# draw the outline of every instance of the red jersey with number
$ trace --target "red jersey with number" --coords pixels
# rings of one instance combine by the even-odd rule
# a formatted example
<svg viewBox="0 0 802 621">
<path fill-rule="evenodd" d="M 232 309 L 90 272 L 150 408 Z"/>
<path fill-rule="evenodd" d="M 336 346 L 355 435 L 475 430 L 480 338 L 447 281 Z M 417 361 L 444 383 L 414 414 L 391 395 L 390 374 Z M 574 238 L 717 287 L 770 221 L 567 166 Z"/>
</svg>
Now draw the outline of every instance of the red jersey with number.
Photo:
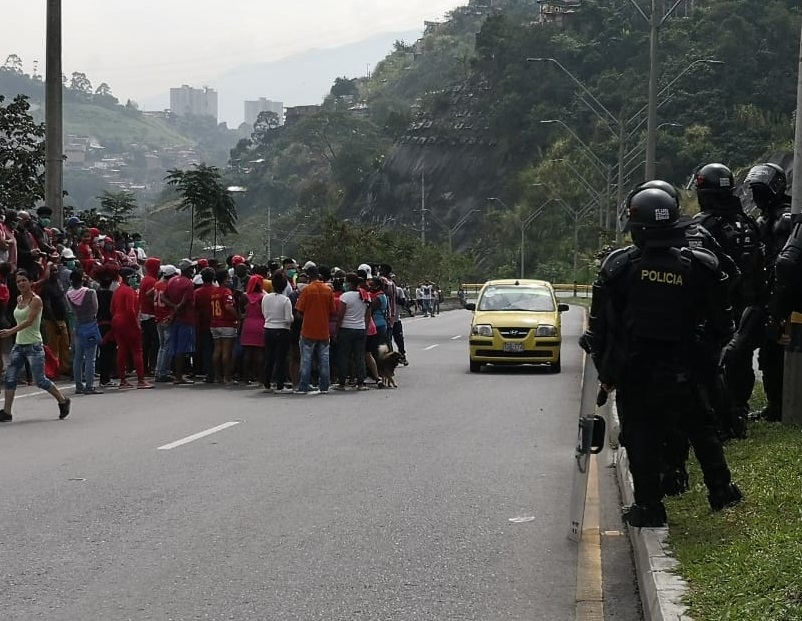
<svg viewBox="0 0 802 621">
<path fill-rule="evenodd" d="M 153 306 L 155 319 L 159 322 L 167 319 L 171 313 L 171 308 L 165 304 L 164 299 L 167 287 L 167 281 L 160 279 L 154 284 L 153 289 L 154 293 L 153 300 Z"/>
<path fill-rule="evenodd" d="M 232 291 L 226 287 L 216 287 L 210 296 L 211 317 L 210 328 L 237 327 L 237 319 L 233 305 L 234 303 Z"/>
</svg>

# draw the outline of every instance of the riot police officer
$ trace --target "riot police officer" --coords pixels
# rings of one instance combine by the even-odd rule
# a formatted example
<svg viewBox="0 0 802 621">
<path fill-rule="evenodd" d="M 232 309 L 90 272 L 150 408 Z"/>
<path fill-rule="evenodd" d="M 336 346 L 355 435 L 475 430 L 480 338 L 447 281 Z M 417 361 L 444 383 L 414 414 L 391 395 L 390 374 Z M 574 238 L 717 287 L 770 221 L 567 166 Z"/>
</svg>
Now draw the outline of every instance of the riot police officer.
<svg viewBox="0 0 802 621">
<path fill-rule="evenodd" d="M 785 194 L 787 183 L 785 171 L 778 165 L 771 163 L 764 163 L 752 167 L 743 182 L 750 188 L 755 204 L 761 212 L 756 221 L 765 250 L 765 266 L 768 277 L 768 290 L 774 289 L 775 273 L 774 267 L 778 256 L 791 232 L 790 197 Z M 784 349 L 777 339 L 778 334 L 768 339 L 762 325 L 754 326 L 754 334 L 743 334 L 740 329 L 734 340 L 735 346 L 740 339 L 750 344 L 758 343 L 760 347 L 758 360 L 760 368 L 763 373 L 763 383 L 768 405 L 757 415 L 770 421 L 781 421 L 784 356 Z"/>
<path fill-rule="evenodd" d="M 635 490 L 635 504 L 626 509 L 625 517 L 630 526 L 664 526 L 666 519 L 660 476 L 660 459 L 668 436 L 677 425 L 690 441 L 702 468 L 710 505 L 716 511 L 742 500 L 741 492 L 732 482 L 711 412 L 701 406 L 694 385 L 693 359 L 698 328 L 701 324 L 720 343 L 727 342 L 732 332 L 732 321 L 723 298 L 726 282 L 715 256 L 705 250 L 688 248 L 676 199 L 662 189 L 648 188 L 636 192 L 629 201 L 629 227 L 635 245 L 615 251 L 605 260 L 594 288 L 589 329 L 584 342 L 589 347 L 603 387 L 616 389 L 623 443 L 628 452 Z"/>
<path fill-rule="evenodd" d="M 697 387 L 703 406 L 713 411 L 716 418 L 719 432 L 722 439 L 744 437 L 746 430 L 746 418 L 736 410 L 725 384 L 723 373 L 720 363 L 722 352 L 721 344 L 709 337 L 702 324 L 698 329 L 697 352 L 695 359 L 697 378 Z M 685 236 L 688 247 L 704 249 L 713 253 L 718 260 L 721 268 L 727 277 L 726 298 L 727 305 L 731 305 L 732 296 L 740 281 L 740 270 L 733 260 L 722 248 L 713 236 L 697 220 L 686 221 Z M 684 492 L 687 488 L 688 477 L 684 465 L 687 458 L 687 440 L 677 437 L 673 445 L 676 451 L 674 455 L 667 455 L 663 483 L 667 495 L 674 495 Z M 675 187 L 664 180 L 651 180 L 640 185 L 630 194 L 628 201 L 641 189 L 654 188 L 664 190 L 676 200 L 678 209 L 680 206 L 680 196 Z"/>
<path fill-rule="evenodd" d="M 731 257 L 741 272 L 741 278 L 732 291 L 732 304 L 734 316 L 741 334 L 751 334 L 765 324 L 764 308 L 767 295 L 767 285 L 763 244 L 755 221 L 744 213 L 740 199 L 734 195 L 734 179 L 731 171 L 724 164 L 714 163 L 703 166 L 695 175 L 696 190 L 701 210 L 694 218 L 695 222 L 707 229 L 720 245 L 725 253 Z M 735 413 L 741 427 L 748 417 L 748 402 L 753 389 L 755 378 L 752 362 L 752 356 L 757 344 L 743 339 L 727 346 L 724 359 L 724 370 L 727 389 L 734 403 Z"/>
</svg>

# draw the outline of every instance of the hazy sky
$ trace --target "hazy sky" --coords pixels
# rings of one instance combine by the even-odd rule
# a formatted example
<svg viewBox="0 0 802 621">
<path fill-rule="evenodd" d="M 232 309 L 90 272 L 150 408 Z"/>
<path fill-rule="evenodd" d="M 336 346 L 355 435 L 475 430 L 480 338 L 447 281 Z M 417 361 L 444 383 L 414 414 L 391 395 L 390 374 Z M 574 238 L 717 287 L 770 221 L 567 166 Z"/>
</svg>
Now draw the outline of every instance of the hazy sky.
<svg viewBox="0 0 802 621">
<path fill-rule="evenodd" d="M 440 20 L 447 11 L 468 2 L 461 0 L 63 0 L 63 66 L 66 76 L 77 70 L 85 72 L 94 86 L 106 81 L 119 99 L 143 99 L 183 83 L 198 85 L 240 64 L 276 60 L 308 49 L 333 47 L 362 40 L 383 32 L 422 29 L 424 20 Z M 13 52 L 22 58 L 26 72 L 31 73 L 34 59 L 39 61 L 39 73 L 44 73 L 45 45 L 45 0 L 24 0 L 0 12 L 0 64 Z"/>
</svg>

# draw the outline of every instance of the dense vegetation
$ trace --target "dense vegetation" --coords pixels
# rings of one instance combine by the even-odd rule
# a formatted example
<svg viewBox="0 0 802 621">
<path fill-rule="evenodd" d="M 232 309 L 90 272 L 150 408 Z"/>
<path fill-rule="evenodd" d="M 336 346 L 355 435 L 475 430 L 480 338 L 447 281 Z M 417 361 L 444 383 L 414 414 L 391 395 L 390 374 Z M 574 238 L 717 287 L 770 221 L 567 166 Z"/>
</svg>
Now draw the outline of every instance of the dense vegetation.
<svg viewBox="0 0 802 621">
<path fill-rule="evenodd" d="M 508 0 L 488 9 L 475 4 L 453 10 L 443 24 L 431 26 L 419 42 L 400 41 L 369 77 L 337 79 L 317 114 L 281 126 L 267 114 L 231 152 L 227 181 L 248 190 L 237 197 L 240 233 L 224 242 L 238 250 L 264 251 L 269 236 L 273 247 L 289 253 L 322 252 L 318 242 L 332 233 L 332 222 L 349 221 L 367 230 L 386 229 L 395 240 L 419 239 L 422 234 L 442 250 L 441 270 L 450 265 L 449 243 L 469 265 L 456 276 L 470 280 L 518 273 L 522 222 L 539 211 L 525 232 L 525 274 L 566 281 L 592 279 L 594 254 L 613 239 L 618 199 L 642 178 L 650 36 L 644 18 L 629 0 L 586 0 L 561 23 L 541 23 L 539 4 L 526 0 Z M 660 37 L 660 94 L 657 175 L 682 186 L 697 165 L 719 160 L 738 170 L 791 146 L 800 9 L 790 0 L 686 0 L 662 26 Z M 142 221 L 155 249 L 187 245 L 187 225 L 175 211 L 175 194 L 168 191 Z M 75 98 L 122 108 L 104 88 L 90 92 L 75 74 Z M 624 182 L 617 188 L 619 129 L 624 125 Z M 555 58 L 588 89 L 585 93 L 553 62 L 526 62 L 530 58 Z M 666 11 L 674 2 L 657 2 L 659 10 Z M 565 123 L 576 136 L 557 123 L 543 124 L 551 119 Z"/>
<path fill-rule="evenodd" d="M 454 225 L 476 208 L 482 213 L 453 233 L 454 245 L 474 257 L 473 278 L 518 273 L 521 220 L 546 204 L 527 232 L 526 273 L 564 280 L 573 279 L 574 223 L 578 224 L 579 281 L 592 277 L 592 259 L 599 246 L 614 239 L 615 202 L 620 197 L 616 183 L 620 123 L 626 128 L 623 194 L 642 178 L 648 63 L 648 26 L 629 1 L 586 0 L 562 25 L 538 23 L 539 5 L 523 0 L 511 0 L 492 12 L 458 9 L 414 45 L 401 41 L 370 77 L 338 81 L 318 114 L 290 127 L 271 128 L 241 143 L 231 155 L 244 183 L 257 190 L 242 208 L 259 211 L 269 202 L 276 213 L 323 211 L 419 235 L 421 172 L 425 171 L 426 208 L 432 210 L 426 234 L 445 243 Z M 699 0 L 681 4 L 661 28 L 659 120 L 657 175 L 683 186 L 697 165 L 719 160 L 738 170 L 792 144 L 799 10 L 791 0 Z M 599 109 L 553 62 L 525 62 L 528 57 L 557 59 L 606 110 Z M 370 115 L 357 118 L 348 110 L 356 100 L 366 103 Z M 557 119 L 568 125 L 593 153 L 593 157 L 560 124 L 543 122 Z"/>
</svg>

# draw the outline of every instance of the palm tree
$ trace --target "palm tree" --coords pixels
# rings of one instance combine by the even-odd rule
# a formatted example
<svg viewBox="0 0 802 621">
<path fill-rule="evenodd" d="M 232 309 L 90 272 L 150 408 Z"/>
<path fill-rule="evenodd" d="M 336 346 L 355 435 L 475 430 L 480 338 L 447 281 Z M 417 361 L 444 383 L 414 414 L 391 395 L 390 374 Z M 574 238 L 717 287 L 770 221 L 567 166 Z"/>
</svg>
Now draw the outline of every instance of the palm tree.
<svg viewBox="0 0 802 621">
<path fill-rule="evenodd" d="M 196 164 L 193 170 L 170 169 L 165 179 L 169 185 L 174 185 L 182 197 L 180 204 L 175 208 L 179 211 L 190 211 L 191 219 L 190 228 L 191 236 L 189 250 L 189 255 L 191 258 L 195 236 L 207 237 L 212 234 L 216 248 L 218 232 L 222 235 L 236 232 L 237 209 L 232 194 L 223 183 L 218 167 Z"/>
</svg>

